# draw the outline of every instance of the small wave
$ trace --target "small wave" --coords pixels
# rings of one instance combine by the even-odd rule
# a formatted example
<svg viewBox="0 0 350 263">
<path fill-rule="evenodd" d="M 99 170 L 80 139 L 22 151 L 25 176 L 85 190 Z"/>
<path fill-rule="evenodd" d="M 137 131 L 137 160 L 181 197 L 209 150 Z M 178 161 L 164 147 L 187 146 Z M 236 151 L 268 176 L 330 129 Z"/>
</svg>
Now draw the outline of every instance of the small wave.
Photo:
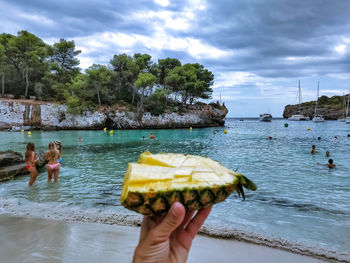
<svg viewBox="0 0 350 263">
<path fill-rule="evenodd" d="M 257 196 L 253 196 L 250 198 L 255 200 L 253 201 L 264 202 L 265 204 L 269 204 L 275 206 L 285 207 L 290 208 L 294 208 L 300 211 L 307 212 L 313 211 L 316 212 L 322 212 L 327 214 L 336 215 L 348 215 L 350 214 L 340 210 L 325 208 L 308 203 L 299 203 L 293 202 L 287 199 L 270 197 Z"/>
<path fill-rule="evenodd" d="M 0 200 L 0 212 L 3 214 L 9 214 L 15 216 L 32 217 L 48 219 L 52 219 L 57 221 L 76 222 L 102 223 L 111 225 L 115 224 L 133 226 L 140 226 L 142 220 L 142 216 L 138 214 L 130 212 L 125 209 L 125 211 L 107 210 L 95 207 L 86 209 L 79 207 L 66 205 L 61 203 L 55 203 L 51 202 L 50 204 L 40 203 L 31 204 L 30 206 L 24 205 L 19 199 L 13 198 L 14 199 Z M 219 227 L 206 224 L 201 229 L 201 233 L 212 237 L 242 241 L 284 250 L 303 255 L 310 256 L 333 262 L 346 262 L 350 263 L 350 254 L 327 250 L 287 240 L 266 235 L 266 236 L 246 231 Z"/>
</svg>

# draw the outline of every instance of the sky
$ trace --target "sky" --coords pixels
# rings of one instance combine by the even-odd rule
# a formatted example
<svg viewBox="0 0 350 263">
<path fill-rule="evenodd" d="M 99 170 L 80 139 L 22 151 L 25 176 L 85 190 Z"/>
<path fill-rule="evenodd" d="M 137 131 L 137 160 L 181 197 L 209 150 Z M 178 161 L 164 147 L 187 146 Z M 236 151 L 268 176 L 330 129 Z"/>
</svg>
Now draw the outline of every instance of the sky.
<svg viewBox="0 0 350 263">
<path fill-rule="evenodd" d="M 350 92 L 350 0 L 310 0 L 306 1 L 284 0 L 190 0 L 186 1 L 176 0 L 122 0 L 118 1 L 106 0 L 55 0 L 0 0 L 0 33 L 10 33 L 16 35 L 19 30 L 27 30 L 50 44 L 57 42 L 62 38 L 75 41 L 76 47 L 83 52 L 79 56 L 81 69 L 85 69 L 94 64 L 108 64 L 113 55 L 124 53 L 131 55 L 135 53 L 146 53 L 151 55 L 154 62 L 167 57 L 177 58 L 183 63 L 199 63 L 215 74 L 212 101 L 222 100 L 229 109 L 228 117 L 256 117 L 265 111 L 276 117 L 282 116 L 285 105 L 298 103 L 297 94 L 299 79 L 301 83 L 303 101 L 315 100 L 317 96 L 317 82 L 320 81 L 320 95 L 332 96 Z"/>
</svg>

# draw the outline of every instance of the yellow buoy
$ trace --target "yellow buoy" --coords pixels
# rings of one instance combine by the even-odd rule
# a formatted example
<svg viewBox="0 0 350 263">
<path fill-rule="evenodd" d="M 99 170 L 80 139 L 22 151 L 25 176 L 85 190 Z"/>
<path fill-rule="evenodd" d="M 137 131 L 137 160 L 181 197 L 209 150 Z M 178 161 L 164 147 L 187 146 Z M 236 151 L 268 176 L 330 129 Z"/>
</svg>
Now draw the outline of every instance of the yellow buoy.
<svg viewBox="0 0 350 263">
<path fill-rule="evenodd" d="M 22 132 L 24 132 L 23 128 L 21 131 Z"/>
<path fill-rule="evenodd" d="M 27 134 L 27 135 L 31 135 L 31 134 L 30 130 Z"/>
<path fill-rule="evenodd" d="M 103 131 L 106 132 L 107 130 L 107 128 L 104 128 Z"/>
<path fill-rule="evenodd" d="M 111 136 L 112 134 L 113 136 L 113 130 L 112 130 L 109 132 Z"/>
<path fill-rule="evenodd" d="M 227 130 L 225 128 L 224 133 L 227 134 Z"/>
<path fill-rule="evenodd" d="M 307 129 L 309 132 L 310 128 L 310 127 L 308 127 Z"/>
<path fill-rule="evenodd" d="M 189 131 L 192 131 L 192 127 L 188 128 L 191 130 Z"/>
</svg>

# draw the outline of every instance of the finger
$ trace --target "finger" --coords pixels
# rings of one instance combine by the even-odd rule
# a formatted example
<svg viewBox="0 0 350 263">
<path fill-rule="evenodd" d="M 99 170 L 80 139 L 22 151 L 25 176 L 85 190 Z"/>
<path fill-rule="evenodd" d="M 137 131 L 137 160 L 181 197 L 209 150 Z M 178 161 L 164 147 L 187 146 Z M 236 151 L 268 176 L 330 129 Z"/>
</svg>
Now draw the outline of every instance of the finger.
<svg viewBox="0 0 350 263">
<path fill-rule="evenodd" d="M 155 224 L 153 220 L 150 216 L 144 216 L 143 220 L 141 224 L 140 237 L 140 242 L 144 241 L 147 236 L 149 232 L 154 226 Z"/>
<path fill-rule="evenodd" d="M 183 229 L 184 229 L 192 218 L 195 212 L 195 210 L 191 210 L 187 212 L 186 213 L 185 217 L 181 225 L 179 226 Z"/>
<path fill-rule="evenodd" d="M 164 219 L 153 231 L 153 236 L 160 240 L 166 240 L 170 235 L 182 222 L 185 216 L 185 209 L 181 203 L 177 202 L 175 202 L 170 209 L 168 213 Z"/>
<path fill-rule="evenodd" d="M 193 239 L 196 235 L 211 211 L 211 207 L 207 207 L 207 208 L 200 210 L 197 213 L 187 226 L 185 230 L 190 236 Z"/>
</svg>

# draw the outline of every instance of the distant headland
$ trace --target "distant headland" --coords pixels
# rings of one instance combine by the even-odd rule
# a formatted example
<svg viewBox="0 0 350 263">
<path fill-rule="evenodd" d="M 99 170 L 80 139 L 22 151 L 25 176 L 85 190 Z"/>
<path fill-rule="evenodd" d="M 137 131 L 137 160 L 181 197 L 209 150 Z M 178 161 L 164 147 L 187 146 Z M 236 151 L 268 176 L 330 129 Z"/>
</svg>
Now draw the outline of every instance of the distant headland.
<svg viewBox="0 0 350 263">
<path fill-rule="evenodd" d="M 347 99 L 350 94 L 342 96 L 334 96 L 330 97 L 324 96 L 319 97 L 318 102 L 318 106 L 317 113 L 324 116 L 326 120 L 335 120 L 339 119 L 344 118 Z M 310 102 L 305 102 L 300 105 L 300 113 L 307 116 L 311 119 L 314 117 L 316 101 L 308 101 Z M 295 105 L 289 105 L 285 106 L 283 114 L 283 118 L 288 118 L 295 114 L 299 111 L 299 104 Z"/>
</svg>

